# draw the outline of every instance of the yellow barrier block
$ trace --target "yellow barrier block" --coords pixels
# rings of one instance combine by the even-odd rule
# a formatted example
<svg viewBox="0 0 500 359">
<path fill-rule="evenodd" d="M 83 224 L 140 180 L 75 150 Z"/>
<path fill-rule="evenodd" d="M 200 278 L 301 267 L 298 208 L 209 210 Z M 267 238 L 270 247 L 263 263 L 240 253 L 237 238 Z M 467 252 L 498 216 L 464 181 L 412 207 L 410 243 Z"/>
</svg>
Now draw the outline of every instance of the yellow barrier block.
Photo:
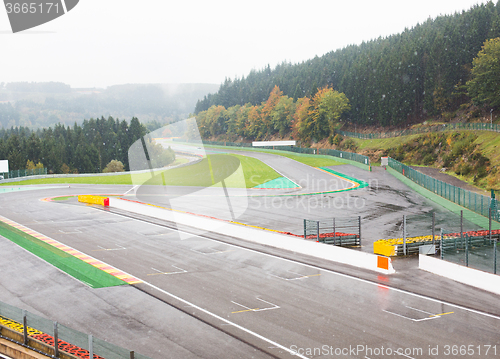
<svg viewBox="0 0 500 359">
<path fill-rule="evenodd" d="M 78 197 L 78 201 L 84 203 L 92 204 L 96 204 L 104 206 L 109 206 L 109 197 L 90 195 L 79 195 Z"/>
<path fill-rule="evenodd" d="M 374 253 L 386 256 L 396 256 L 396 245 L 403 245 L 405 239 L 401 238 L 396 238 L 394 239 L 382 239 L 374 242 Z M 426 236 L 409 237 L 406 239 L 406 243 L 425 242 L 432 241 L 432 235 L 428 235 Z M 436 235 L 434 240 L 439 241 L 442 237 Z"/>
<path fill-rule="evenodd" d="M 385 256 L 392 256 L 396 255 L 396 249 L 395 245 L 392 244 L 385 240 L 381 240 L 374 242 L 374 252 L 375 254 L 379 254 Z"/>
</svg>

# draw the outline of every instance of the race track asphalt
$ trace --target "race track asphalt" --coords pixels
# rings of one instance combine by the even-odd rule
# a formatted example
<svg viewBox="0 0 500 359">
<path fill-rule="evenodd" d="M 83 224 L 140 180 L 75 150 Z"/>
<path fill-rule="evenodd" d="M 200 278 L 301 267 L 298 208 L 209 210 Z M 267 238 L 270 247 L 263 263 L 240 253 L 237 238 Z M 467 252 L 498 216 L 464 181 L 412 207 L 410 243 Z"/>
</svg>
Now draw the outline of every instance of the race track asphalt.
<svg viewBox="0 0 500 359">
<path fill-rule="evenodd" d="M 363 358 L 381 358 L 394 357 L 411 358 L 448 357 L 445 352 L 455 346 L 470 345 L 476 353 L 490 344 L 500 346 L 498 334 L 500 315 L 497 296 L 426 273 L 419 272 L 411 260 L 400 264 L 400 274 L 385 276 L 302 256 L 298 253 L 288 253 L 202 232 L 181 235 L 167 225 L 123 213 L 107 211 L 69 201 L 53 202 L 40 201 L 46 197 L 85 194 L 132 194 L 131 186 L 73 185 L 67 188 L 56 186 L 36 190 L 5 193 L 0 196 L 1 215 L 109 264 L 142 280 L 140 284 L 93 289 L 53 267 L 4 238 L 0 238 L 1 261 L 0 300 L 153 358 L 244 358 L 339 357 L 338 352 L 348 353 L 342 357 Z M 391 232 L 395 215 L 426 213 L 435 207 L 380 169 L 371 173 L 344 164 L 334 169 L 372 184 L 366 189 L 313 196 L 321 205 L 301 205 L 301 196 L 281 197 L 254 197 L 237 220 L 275 229 L 300 231 L 304 216 L 353 216 L 362 215 L 367 224 L 367 241 Z M 365 202 L 360 208 L 326 208 L 326 204 L 348 194 Z M 265 161 L 295 180 L 301 181 L 299 166 Z M 295 202 L 278 202 L 265 208 L 270 198 L 293 198 Z M 218 212 L 204 204 L 196 208 L 207 210 L 206 215 L 217 216 Z M 180 209 L 193 203 L 193 197 L 176 203 Z M 320 188 L 314 179 L 301 190 Z M 165 198 L 151 198 L 150 203 L 165 204 Z M 438 356 L 429 354 L 431 350 L 438 350 Z M 403 355 L 394 355 L 399 348 Z"/>
</svg>

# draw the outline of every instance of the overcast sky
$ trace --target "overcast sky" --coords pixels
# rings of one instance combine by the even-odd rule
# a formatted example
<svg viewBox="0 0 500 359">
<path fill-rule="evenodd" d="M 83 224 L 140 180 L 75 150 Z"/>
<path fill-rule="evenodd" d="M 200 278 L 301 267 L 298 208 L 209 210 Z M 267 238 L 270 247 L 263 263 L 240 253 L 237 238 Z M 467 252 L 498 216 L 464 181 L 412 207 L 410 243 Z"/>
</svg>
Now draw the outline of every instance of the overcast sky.
<svg viewBox="0 0 500 359">
<path fill-rule="evenodd" d="M 347 1 L 329 0 L 288 1 L 276 0 L 200 0 L 80 0 L 79 4 L 64 16 L 40 26 L 20 33 L 12 34 L 6 11 L 0 8 L 0 40 L 1 44 L 0 67 L 0 82 L 29 81 L 60 81 L 75 87 L 104 87 L 116 84 L 135 83 L 220 83 L 227 77 L 231 78 L 245 76 L 253 69 L 260 70 L 268 64 L 272 67 L 284 61 L 297 63 L 349 45 L 401 32 L 429 18 L 470 9 L 473 5 L 486 2 L 481 0 L 421 0 L 417 1 L 395 0 L 351 0 Z"/>
</svg>

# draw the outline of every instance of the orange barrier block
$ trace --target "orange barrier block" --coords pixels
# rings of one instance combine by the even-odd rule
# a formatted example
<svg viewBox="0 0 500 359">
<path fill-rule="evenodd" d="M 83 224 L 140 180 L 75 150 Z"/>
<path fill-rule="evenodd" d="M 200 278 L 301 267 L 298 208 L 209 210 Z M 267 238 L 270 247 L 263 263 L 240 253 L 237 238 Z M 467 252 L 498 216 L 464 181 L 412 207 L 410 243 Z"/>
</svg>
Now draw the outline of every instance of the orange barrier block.
<svg viewBox="0 0 500 359">
<path fill-rule="evenodd" d="M 389 258 L 380 256 L 378 256 L 377 259 L 377 267 L 383 269 L 388 270 L 389 268 Z"/>
</svg>

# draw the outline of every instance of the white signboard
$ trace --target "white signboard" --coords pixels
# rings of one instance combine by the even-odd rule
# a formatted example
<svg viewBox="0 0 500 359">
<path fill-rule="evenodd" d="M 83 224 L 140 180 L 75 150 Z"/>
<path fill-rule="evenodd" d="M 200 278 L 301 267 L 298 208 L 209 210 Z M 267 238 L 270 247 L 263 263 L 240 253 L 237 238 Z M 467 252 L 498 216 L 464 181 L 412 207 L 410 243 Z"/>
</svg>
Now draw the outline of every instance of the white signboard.
<svg viewBox="0 0 500 359">
<path fill-rule="evenodd" d="M 8 160 L 0 160 L 0 173 L 9 172 L 9 169 Z"/>
<path fill-rule="evenodd" d="M 252 142 L 252 144 L 254 147 L 261 146 L 294 146 L 296 145 L 296 141 L 256 141 Z"/>
</svg>

